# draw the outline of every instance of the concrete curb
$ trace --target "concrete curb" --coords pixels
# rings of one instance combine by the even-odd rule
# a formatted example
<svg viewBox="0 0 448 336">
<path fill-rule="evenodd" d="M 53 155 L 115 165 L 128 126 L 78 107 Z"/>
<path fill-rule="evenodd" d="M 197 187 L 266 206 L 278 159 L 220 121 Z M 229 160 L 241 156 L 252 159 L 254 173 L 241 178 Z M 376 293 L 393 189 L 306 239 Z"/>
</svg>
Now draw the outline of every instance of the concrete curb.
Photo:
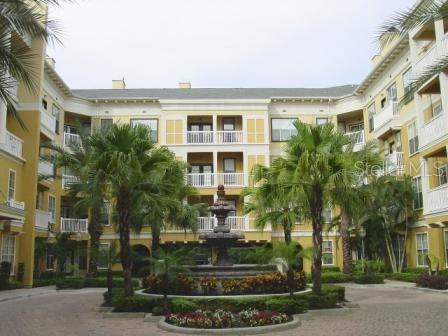
<svg viewBox="0 0 448 336">
<path fill-rule="evenodd" d="M 295 314 L 292 321 L 286 323 L 274 325 L 265 326 L 257 327 L 235 328 L 221 329 L 206 329 L 186 328 L 174 326 L 165 322 L 165 319 L 159 321 L 158 326 L 162 330 L 170 332 L 174 332 L 182 334 L 197 335 L 253 335 L 271 333 L 287 330 L 293 329 L 299 327 L 301 323 L 298 317 Z"/>
<path fill-rule="evenodd" d="M 104 313 L 103 314 L 103 318 L 124 318 L 128 319 L 141 318 L 145 318 L 145 313 L 131 312 L 125 313 L 127 312 L 106 312 Z"/>
<path fill-rule="evenodd" d="M 190 295 L 168 295 L 168 298 L 176 298 L 193 299 L 191 300 L 198 299 L 249 299 L 253 298 L 272 297 L 278 296 L 279 297 L 285 296 L 289 296 L 289 293 L 279 293 L 275 294 L 262 294 L 240 295 L 226 295 L 204 296 L 198 295 L 194 296 Z M 148 299 L 151 298 L 163 298 L 163 295 L 159 294 L 154 294 L 144 293 L 145 289 L 141 290 L 135 291 L 135 295 L 136 294 Z M 302 291 L 296 292 L 295 291 L 294 295 L 301 295 L 309 293 L 313 290 L 308 288 Z"/>
<path fill-rule="evenodd" d="M 145 315 L 144 322 L 158 322 L 162 320 L 163 318 L 164 320 L 164 316 L 154 316 L 150 313 Z"/>
<path fill-rule="evenodd" d="M 100 307 L 95 307 L 94 310 L 96 312 L 102 313 L 111 312 L 113 311 L 113 307 L 108 307 L 98 306 Z"/>
</svg>

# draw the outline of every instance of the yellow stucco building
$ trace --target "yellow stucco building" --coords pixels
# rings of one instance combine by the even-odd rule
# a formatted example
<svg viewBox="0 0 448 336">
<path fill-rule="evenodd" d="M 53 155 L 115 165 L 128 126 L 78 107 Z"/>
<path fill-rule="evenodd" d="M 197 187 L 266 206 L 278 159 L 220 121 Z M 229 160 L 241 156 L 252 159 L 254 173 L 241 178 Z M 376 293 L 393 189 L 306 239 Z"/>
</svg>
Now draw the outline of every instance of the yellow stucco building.
<svg viewBox="0 0 448 336">
<path fill-rule="evenodd" d="M 24 270 L 23 283 L 28 286 L 32 285 L 35 241 L 37 237 L 53 237 L 58 232 L 73 232 L 80 246 L 87 246 L 88 215 L 75 218 L 72 201 L 65 195 L 64 186 L 75 178 L 69 171 L 55 171 L 45 150 L 40 149 L 40 144 L 51 141 L 62 146 L 79 141 L 76 128 L 78 122 L 87 130 L 115 123 L 143 123 L 150 127 L 152 140 L 173 151 L 178 158 L 191 164 L 186 180 L 198 189 L 200 195 L 193 200 L 213 204 L 217 184 L 225 184 L 228 199 L 235 204 L 236 210 L 228 220 L 234 230 L 244 231 L 246 244 L 257 244 L 282 239 L 283 233 L 270 228 L 260 231 L 255 227 L 253 218 L 243 215 L 241 191 L 249 182 L 249 173 L 255 164 L 269 165 L 272 159 L 282 154 L 282 147 L 293 132 L 292 122 L 296 119 L 315 124 L 331 122 L 344 132 L 356 137 L 358 149 L 369 139 L 378 139 L 386 161 L 385 174 L 409 174 L 413 176 L 418 198 L 415 205 L 420 218 L 412 227 L 406 241 L 406 261 L 409 266 L 425 266 L 425 253 L 436 255 L 448 265 L 448 77 L 445 73 L 433 78 L 421 88 L 412 101 L 402 107 L 398 102 L 410 84 L 412 78 L 448 50 L 448 22 L 437 21 L 387 45 L 373 59 L 373 68 L 361 84 L 326 88 L 253 88 L 233 89 L 192 88 L 189 83 L 180 83 L 177 89 L 127 89 L 123 80 L 112 81 L 112 89 L 86 90 L 71 90 L 56 71 L 54 60 L 46 58 L 46 45 L 42 41 L 12 34 L 13 42 L 31 48 L 36 56 L 33 61 L 39 77 L 39 90 L 31 93 L 19 82 L 16 89 L 19 111 L 28 128 L 23 130 L 12 117 L 7 115 L 4 104 L 0 104 L 0 261 L 9 261 L 13 263 L 12 275 L 17 276 L 19 268 Z M 342 265 L 338 232 L 331 231 L 324 235 L 325 265 Z M 196 235 L 178 230 L 168 230 L 162 234 L 162 244 L 200 244 Z M 305 223 L 297 223 L 291 236 L 303 246 L 311 246 L 311 227 Z M 132 234 L 132 245 L 151 246 L 150 228 L 145 227 L 140 234 Z M 106 228 L 101 240 L 105 246 L 118 237 L 108 218 L 103 218 Z M 210 230 L 216 221 L 212 218 L 199 218 L 199 230 Z M 76 252 L 70 260 L 86 268 L 86 257 Z M 53 268 L 52 256 L 48 256 L 46 268 Z M 325 214 L 328 221 L 332 215 L 329 209 Z"/>
</svg>

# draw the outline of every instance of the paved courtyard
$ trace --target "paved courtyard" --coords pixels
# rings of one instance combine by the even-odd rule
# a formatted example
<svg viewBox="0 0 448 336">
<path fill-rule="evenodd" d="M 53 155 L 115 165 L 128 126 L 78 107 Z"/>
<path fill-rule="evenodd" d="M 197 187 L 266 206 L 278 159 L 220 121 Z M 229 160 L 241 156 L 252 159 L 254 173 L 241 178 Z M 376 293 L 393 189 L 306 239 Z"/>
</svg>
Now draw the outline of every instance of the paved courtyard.
<svg viewBox="0 0 448 336">
<path fill-rule="evenodd" d="M 331 312 L 315 313 L 306 316 L 299 328 L 276 334 L 283 335 L 329 336 L 334 335 L 368 335 L 414 336 L 448 335 L 448 295 L 421 291 L 410 288 L 395 288 L 390 285 L 364 288 L 354 285 L 347 288 L 347 298 L 358 308 L 353 308 L 348 311 L 339 310 Z M 105 336 L 174 335 L 158 329 L 155 323 L 144 322 L 140 319 L 103 319 L 99 313 L 93 312 L 93 308 L 101 303 L 101 290 L 88 290 L 55 292 L 47 288 L 22 297 L 0 293 L 0 335 L 11 336 Z"/>
</svg>

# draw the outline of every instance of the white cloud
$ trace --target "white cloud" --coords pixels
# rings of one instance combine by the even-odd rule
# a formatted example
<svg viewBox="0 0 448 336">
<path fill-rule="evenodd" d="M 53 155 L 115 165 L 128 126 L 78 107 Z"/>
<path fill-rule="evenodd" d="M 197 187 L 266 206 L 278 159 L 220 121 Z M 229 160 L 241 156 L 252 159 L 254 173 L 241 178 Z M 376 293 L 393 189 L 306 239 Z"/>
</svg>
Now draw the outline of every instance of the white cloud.
<svg viewBox="0 0 448 336">
<path fill-rule="evenodd" d="M 373 43 L 377 26 L 396 10 L 412 6 L 413 0 L 395 0 L 393 6 L 390 0 L 312 0 L 130 0 L 126 1 L 108 0 L 79 0 L 74 4 L 63 4 L 61 8 L 51 8 L 51 16 L 59 19 L 64 27 L 64 45 L 47 51 L 57 62 L 57 69 L 72 88 L 109 88 L 111 79 L 125 77 L 128 87 L 174 87 L 178 81 L 190 80 L 195 87 L 236 87 L 323 86 L 358 82 L 367 74 L 375 48 Z"/>
</svg>

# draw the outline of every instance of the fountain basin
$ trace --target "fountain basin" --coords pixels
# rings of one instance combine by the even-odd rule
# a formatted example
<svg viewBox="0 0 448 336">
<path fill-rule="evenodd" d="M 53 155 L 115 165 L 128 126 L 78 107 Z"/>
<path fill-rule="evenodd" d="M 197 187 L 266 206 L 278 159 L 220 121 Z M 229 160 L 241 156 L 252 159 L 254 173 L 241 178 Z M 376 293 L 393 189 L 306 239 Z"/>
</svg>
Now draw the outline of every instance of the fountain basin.
<svg viewBox="0 0 448 336">
<path fill-rule="evenodd" d="M 231 266 L 196 265 L 194 266 L 188 266 L 191 272 L 189 275 L 194 278 L 201 277 L 229 278 L 245 278 L 251 276 L 255 276 L 261 274 L 271 273 L 277 271 L 277 266 L 269 264 L 265 265 L 249 264 L 235 264 Z"/>
</svg>

